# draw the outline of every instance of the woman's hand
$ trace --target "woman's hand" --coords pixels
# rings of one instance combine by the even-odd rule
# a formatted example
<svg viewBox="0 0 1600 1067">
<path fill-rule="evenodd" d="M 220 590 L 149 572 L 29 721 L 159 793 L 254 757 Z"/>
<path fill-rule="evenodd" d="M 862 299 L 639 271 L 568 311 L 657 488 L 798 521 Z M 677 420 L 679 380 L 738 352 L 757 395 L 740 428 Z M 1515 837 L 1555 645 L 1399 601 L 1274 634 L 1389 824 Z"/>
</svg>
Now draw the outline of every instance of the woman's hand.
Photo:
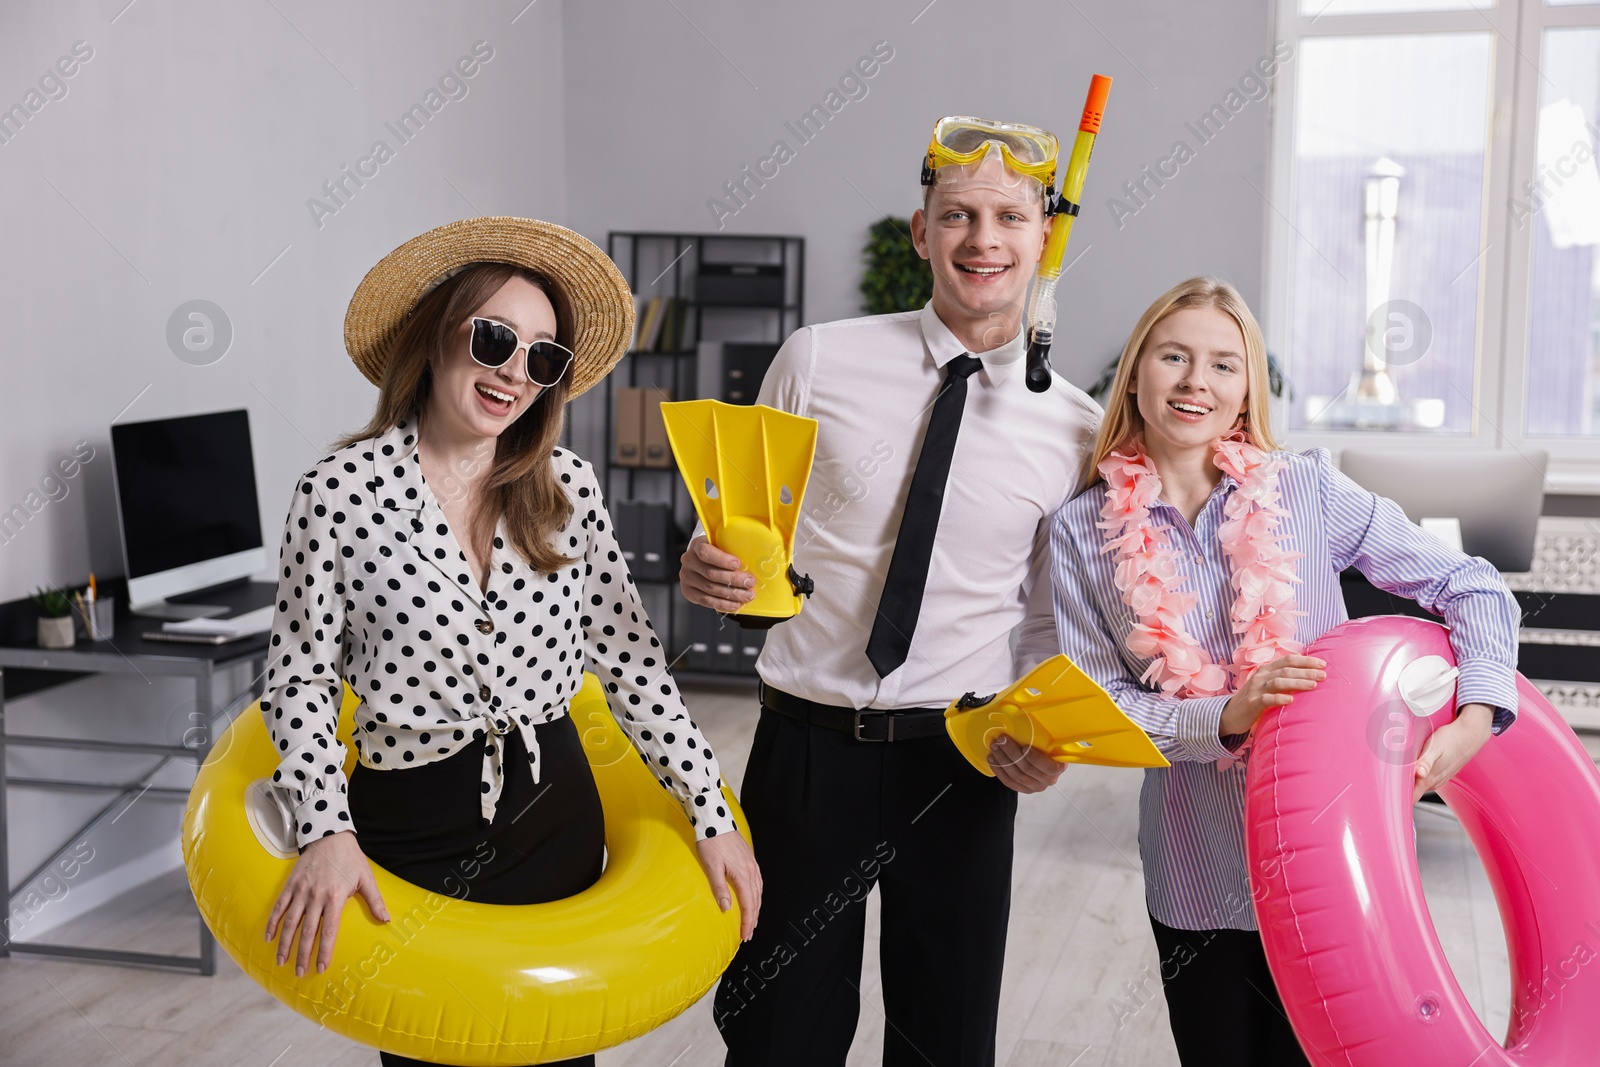
<svg viewBox="0 0 1600 1067">
<path fill-rule="evenodd" d="M 1225 705 L 1219 725 L 1219 737 L 1248 733 L 1262 714 L 1269 708 L 1293 702 L 1293 693 L 1311 690 L 1326 677 L 1325 660 L 1301 655 L 1288 655 L 1272 661 L 1257 669 Z"/>
<path fill-rule="evenodd" d="M 320 928 L 320 950 L 317 957 L 317 973 L 324 973 L 330 962 L 344 904 L 353 895 L 362 895 L 375 919 L 388 923 L 389 915 L 379 893 L 372 870 L 352 831 L 343 831 L 314 840 L 304 848 L 268 918 L 264 940 L 274 939 L 282 919 L 282 932 L 276 959 L 279 966 L 296 953 L 296 977 L 304 975 Z M 299 948 L 295 953 L 297 927 Z"/>
<path fill-rule="evenodd" d="M 725 614 L 732 614 L 754 598 L 755 576 L 742 569 L 738 558 L 715 547 L 702 535 L 693 539 L 681 558 L 680 588 L 688 601 Z"/>
<path fill-rule="evenodd" d="M 1485 704 L 1464 704 L 1454 721 L 1435 730 L 1428 739 L 1415 765 L 1414 803 L 1420 800 L 1424 793 L 1434 790 L 1452 777 L 1475 756 L 1492 735 L 1493 709 Z"/>
<path fill-rule="evenodd" d="M 728 890 L 730 885 L 737 894 L 741 909 L 741 941 L 750 940 L 757 921 L 762 895 L 762 877 L 751 847 L 741 834 L 736 832 L 699 840 L 696 845 L 697 856 L 722 911 L 728 911 L 732 904 Z"/>
</svg>

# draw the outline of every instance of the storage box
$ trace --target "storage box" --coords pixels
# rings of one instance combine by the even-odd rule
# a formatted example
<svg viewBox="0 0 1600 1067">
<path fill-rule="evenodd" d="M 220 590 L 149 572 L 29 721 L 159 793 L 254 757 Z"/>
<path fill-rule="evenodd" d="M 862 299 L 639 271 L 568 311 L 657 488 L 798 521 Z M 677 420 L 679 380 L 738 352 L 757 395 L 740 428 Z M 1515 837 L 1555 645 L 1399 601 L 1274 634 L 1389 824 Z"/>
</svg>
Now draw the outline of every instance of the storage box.
<svg viewBox="0 0 1600 1067">
<path fill-rule="evenodd" d="M 741 629 L 730 619 L 713 614 L 713 623 L 717 625 L 712 644 L 712 670 L 723 673 L 737 673 L 739 669 L 739 647 L 742 641 Z"/>
<path fill-rule="evenodd" d="M 620 551 L 631 573 L 638 577 L 639 546 L 639 528 L 638 505 L 631 501 L 619 501 L 611 507 L 615 533 Z"/>
<path fill-rule="evenodd" d="M 620 387 L 615 391 L 614 444 L 613 463 L 618 466 L 638 467 L 643 465 L 643 416 L 644 390 L 630 387 Z"/>
<path fill-rule="evenodd" d="M 642 410 L 642 466 L 653 468 L 670 468 L 675 465 L 660 408 L 661 403 L 673 401 L 672 391 L 655 387 L 640 390 Z"/>
<path fill-rule="evenodd" d="M 762 649 L 767 631 L 741 629 L 738 636 L 740 641 L 739 654 L 739 674 L 756 675 L 756 662 Z"/>
<path fill-rule="evenodd" d="M 717 614 L 710 609 L 691 604 L 688 613 L 688 643 L 684 656 L 685 667 L 690 670 L 703 671 L 713 671 L 714 654 L 711 647 L 717 635 Z"/>
<path fill-rule="evenodd" d="M 663 503 L 641 503 L 636 505 L 636 519 L 639 528 L 638 539 L 639 564 L 634 574 L 647 580 L 670 581 L 677 577 L 682 550 L 681 535 L 674 520 L 671 506 Z"/>
<path fill-rule="evenodd" d="M 728 403 L 743 404 L 755 404 L 762 382 L 778 350 L 778 345 L 770 343 L 729 343 L 722 344 L 722 399 Z"/>
<path fill-rule="evenodd" d="M 780 264 L 726 263 L 702 263 L 696 278 L 696 299 L 698 303 L 743 306 L 777 306 L 784 304 L 785 292 L 784 268 Z"/>
</svg>

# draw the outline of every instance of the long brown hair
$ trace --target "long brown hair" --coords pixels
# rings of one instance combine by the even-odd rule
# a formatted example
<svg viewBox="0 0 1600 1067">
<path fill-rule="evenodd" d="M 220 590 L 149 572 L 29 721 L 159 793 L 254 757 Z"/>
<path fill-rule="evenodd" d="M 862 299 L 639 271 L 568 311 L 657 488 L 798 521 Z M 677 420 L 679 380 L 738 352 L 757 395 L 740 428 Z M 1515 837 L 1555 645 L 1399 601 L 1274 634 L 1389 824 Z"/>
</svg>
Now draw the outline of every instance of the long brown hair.
<svg viewBox="0 0 1600 1067">
<path fill-rule="evenodd" d="M 503 516 L 511 544 L 537 572 L 550 573 L 575 561 L 555 548 L 554 537 L 569 521 L 573 508 L 554 471 L 550 458 L 559 441 L 569 388 L 570 373 L 553 386 L 545 387 L 529 408 L 497 437 L 492 467 L 486 476 L 466 534 L 480 560 L 488 561 L 497 521 Z M 368 425 L 341 438 L 334 449 L 384 434 L 407 417 L 419 422 L 432 392 L 434 362 L 448 355 L 450 341 L 461 324 L 512 277 L 523 278 L 547 294 L 557 314 L 557 343 L 573 348 L 572 314 L 565 293 L 550 278 L 512 264 L 483 262 L 466 265 L 426 295 L 413 310 L 394 341 L 374 413 Z"/>
<path fill-rule="evenodd" d="M 1244 341 L 1245 370 L 1248 383 L 1246 409 L 1241 427 L 1257 447 L 1269 452 L 1279 449 L 1271 433 L 1269 406 L 1269 380 L 1264 337 L 1259 324 L 1238 291 L 1227 282 L 1204 276 L 1190 278 L 1174 286 L 1149 306 L 1137 322 L 1121 354 L 1091 457 L 1083 472 L 1082 487 L 1089 487 L 1100 479 L 1098 465 L 1114 450 L 1123 446 L 1131 436 L 1144 430 L 1144 422 L 1130 391 L 1147 336 L 1159 322 L 1172 313 L 1186 308 L 1211 307 L 1227 313 L 1238 325 Z"/>
</svg>

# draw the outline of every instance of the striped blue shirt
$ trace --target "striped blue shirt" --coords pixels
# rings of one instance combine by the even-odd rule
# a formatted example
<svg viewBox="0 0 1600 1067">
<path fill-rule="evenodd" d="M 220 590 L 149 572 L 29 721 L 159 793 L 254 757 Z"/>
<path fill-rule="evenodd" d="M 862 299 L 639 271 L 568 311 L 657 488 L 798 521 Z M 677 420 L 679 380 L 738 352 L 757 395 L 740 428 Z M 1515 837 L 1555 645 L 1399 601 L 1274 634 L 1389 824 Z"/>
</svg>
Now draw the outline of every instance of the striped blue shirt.
<svg viewBox="0 0 1600 1067">
<path fill-rule="evenodd" d="M 1130 654 L 1123 643 L 1134 622 L 1113 581 L 1113 555 L 1101 551 L 1105 537 L 1097 525 L 1106 489 L 1100 481 L 1060 508 L 1051 535 L 1056 618 L 1063 649 L 1151 737 L 1172 767 L 1146 770 L 1140 801 L 1140 847 L 1150 914 L 1169 927 L 1192 929 L 1257 929 L 1244 855 L 1244 768 L 1218 769 L 1217 759 L 1231 756 L 1244 737 L 1220 738 L 1217 731 L 1227 696 L 1175 700 L 1138 681 L 1150 660 Z M 1301 612 L 1296 639 L 1307 644 L 1347 619 L 1339 573 L 1353 565 L 1375 585 L 1444 617 L 1458 663 L 1457 704 L 1482 703 L 1495 707 L 1495 733 L 1514 719 L 1516 643 L 1521 610 L 1488 561 L 1451 550 L 1409 521 L 1398 505 L 1363 489 L 1335 468 L 1326 448 L 1300 454 L 1280 453 L 1279 493 L 1287 515 L 1279 524 L 1279 545 L 1302 554 L 1296 597 Z M 1151 519 L 1161 525 L 1198 600 L 1184 624 L 1216 663 L 1230 662 L 1236 644 L 1229 625 L 1232 593 L 1217 534 L 1236 481 L 1224 474 L 1191 526 L 1176 509 L 1161 500 L 1151 507 Z"/>
</svg>

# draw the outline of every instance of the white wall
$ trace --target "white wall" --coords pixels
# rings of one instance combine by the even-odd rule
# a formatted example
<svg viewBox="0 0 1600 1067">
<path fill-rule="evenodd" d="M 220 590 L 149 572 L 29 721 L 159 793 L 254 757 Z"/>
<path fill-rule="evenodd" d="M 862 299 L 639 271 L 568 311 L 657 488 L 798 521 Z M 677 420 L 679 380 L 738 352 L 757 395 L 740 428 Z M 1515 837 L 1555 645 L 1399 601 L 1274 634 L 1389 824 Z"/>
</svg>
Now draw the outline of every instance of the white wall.
<svg viewBox="0 0 1600 1067">
<path fill-rule="evenodd" d="M 434 225 L 473 214 L 514 213 L 563 221 L 603 244 L 608 229 L 714 229 L 707 201 L 784 139 L 796 156 L 725 225 L 729 233 L 798 233 L 808 238 L 807 319 L 856 315 L 865 228 L 882 213 L 909 214 L 918 202 L 917 166 L 934 118 L 962 112 L 1046 125 L 1070 140 L 1091 72 L 1116 78 L 1069 257 L 1085 253 L 1066 277 L 1057 366 L 1085 385 L 1115 353 L 1139 311 L 1174 280 L 1203 271 L 1230 277 L 1253 303 L 1260 291 L 1267 161 L 1267 104 L 1248 102 L 1207 146 L 1185 128 L 1272 50 L 1266 0 L 1200 5 L 1164 0 L 820 2 L 784 6 L 724 0 L 321 4 L 305 0 L 223 5 L 191 0 L 36 0 L 0 5 L 0 109 L 24 96 L 80 40 L 92 53 L 0 150 L 0 513 L 21 502 L 80 439 L 97 457 L 0 548 L 0 599 L 14 599 L 39 584 L 121 572 L 109 499 L 108 424 L 245 405 L 251 413 L 263 523 L 271 546 L 294 480 L 340 432 L 364 423 L 375 395 L 341 349 L 344 306 L 363 273 L 394 245 Z M 130 686 L 101 678 L 22 699 L 7 708 L 12 731 L 162 737 L 190 710 L 182 686 Z M 114 867 L 149 850 L 173 863 L 177 805 L 140 801 L 106 838 L 72 894 L 29 923 L 32 937 L 119 882 Z M 66 840 L 95 798 L 12 793 L 12 875 L 17 876 Z M 234 328 L 230 351 L 209 366 L 180 361 L 165 340 L 169 315 L 193 298 L 219 304 Z M 494 55 L 407 145 L 385 129 L 480 40 Z M 786 130 L 881 40 L 894 54 L 808 145 Z M 1196 157 L 1119 229 L 1106 200 L 1185 138 Z M 395 155 L 319 227 L 306 202 L 384 138 Z M 149 764 L 15 751 L 13 774 L 132 775 Z"/>
<path fill-rule="evenodd" d="M 1183 127 L 1227 95 L 1259 58 L 1271 52 L 1269 4 L 1262 0 L 1200 5 L 1166 0 L 946 0 L 891 3 L 829 0 L 793 5 L 748 4 L 732 0 L 676 0 L 676 4 L 592 0 L 568 6 L 566 16 L 570 223 L 599 242 L 609 229 L 709 230 L 717 224 L 706 202 L 785 140 L 796 155 L 725 224 L 727 233 L 801 234 L 807 238 L 806 319 L 820 321 L 860 314 L 861 251 L 869 224 L 885 213 L 907 216 L 921 203 L 917 171 L 935 118 L 953 112 L 1044 125 L 1070 146 L 1092 72 L 1110 74 L 1114 82 L 1067 259 L 1085 253 L 1065 277 L 1056 366 L 1085 385 L 1114 357 L 1143 307 L 1173 283 L 1198 272 L 1231 279 L 1254 305 L 1259 297 L 1267 206 L 1254 188 L 1266 191 L 1268 114 L 1265 101 L 1247 102 L 1205 146 Z M 788 129 L 879 41 L 887 41 L 894 57 L 804 146 Z M 1142 168 L 1167 156 L 1182 137 L 1196 155 L 1119 230 L 1105 202 Z"/>
<path fill-rule="evenodd" d="M 91 568 L 103 575 L 122 572 L 109 494 L 108 424 L 126 407 L 125 421 L 244 406 L 250 410 L 265 540 L 272 555 L 296 475 L 322 456 L 335 435 L 366 422 L 377 394 L 343 354 L 342 321 L 348 297 L 369 266 L 400 242 L 432 226 L 473 214 L 506 213 L 560 219 L 567 209 L 561 3 L 491 4 L 274 2 L 218 5 L 194 0 L 73 0 L 0 4 L 0 109 L 19 102 L 78 40 L 92 56 L 0 148 L 0 513 L 19 503 L 80 439 L 96 448 L 95 459 L 0 548 L 0 599 L 14 599 L 42 582 L 82 583 Z M 192 695 L 179 685 L 146 685 L 90 679 L 12 703 L 7 710 L 12 732 L 161 737 Z M 174 861 L 179 804 L 142 801 L 115 825 L 72 893 L 23 928 L 30 938 L 98 895 L 89 883 L 147 844 Z M 12 791 L 11 860 L 14 879 L 62 843 L 99 798 Z M 182 361 L 167 347 L 167 319 L 179 304 L 198 297 L 219 304 L 233 324 L 233 344 L 222 359 L 203 367 Z M 386 129 L 481 40 L 494 52 L 407 144 Z M 339 210 L 316 224 L 306 202 L 345 165 L 355 166 L 381 137 L 395 153 Z M 17 750 L 8 763 L 15 774 L 134 775 L 150 760 L 98 760 Z"/>
</svg>

